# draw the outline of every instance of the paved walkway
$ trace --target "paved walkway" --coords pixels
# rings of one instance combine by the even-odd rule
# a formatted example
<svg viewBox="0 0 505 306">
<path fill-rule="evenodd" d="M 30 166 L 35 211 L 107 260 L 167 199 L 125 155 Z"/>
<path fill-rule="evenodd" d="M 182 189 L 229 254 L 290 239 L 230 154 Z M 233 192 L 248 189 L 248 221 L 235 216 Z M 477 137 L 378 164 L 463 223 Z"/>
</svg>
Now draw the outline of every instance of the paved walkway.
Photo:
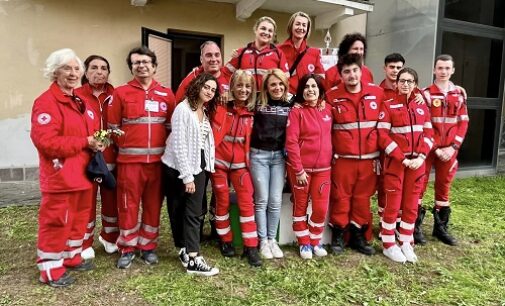
<svg viewBox="0 0 505 306">
<path fill-rule="evenodd" d="M 39 205 L 41 197 L 39 187 L 38 181 L 24 181 L 20 182 L 0 182 L 0 207 L 3 207 L 15 205 Z"/>
</svg>

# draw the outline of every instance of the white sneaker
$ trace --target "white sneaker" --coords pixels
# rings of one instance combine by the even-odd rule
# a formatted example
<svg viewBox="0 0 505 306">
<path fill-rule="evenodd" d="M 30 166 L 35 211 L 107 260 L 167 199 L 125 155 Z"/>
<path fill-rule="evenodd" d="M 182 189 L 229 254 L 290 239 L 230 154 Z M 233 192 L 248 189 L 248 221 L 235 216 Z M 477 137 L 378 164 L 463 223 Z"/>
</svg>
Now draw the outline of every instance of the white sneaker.
<svg viewBox="0 0 505 306">
<path fill-rule="evenodd" d="M 271 259 L 274 257 L 269 243 L 267 239 L 264 239 L 260 241 L 260 245 L 259 249 L 261 256 L 265 259 Z"/>
<path fill-rule="evenodd" d="M 109 242 L 104 239 L 100 236 L 98 237 L 99 241 L 103 246 L 105 250 L 106 253 L 111 254 L 112 254 L 118 251 L 118 248 L 116 244 L 114 243 Z"/>
<path fill-rule="evenodd" d="M 302 259 L 312 259 L 312 254 L 313 254 L 312 250 L 312 246 L 309 244 L 305 244 L 307 245 L 301 245 L 300 248 L 300 255 Z"/>
<path fill-rule="evenodd" d="M 283 252 L 280 248 L 276 240 L 274 239 L 269 239 L 268 242 L 272 253 L 274 258 L 283 258 Z"/>
<path fill-rule="evenodd" d="M 407 242 L 406 242 L 401 245 L 401 250 L 405 257 L 408 262 L 414 263 L 418 261 L 418 259 L 411 244 Z"/>
<path fill-rule="evenodd" d="M 95 258 L 95 253 L 93 248 L 91 247 L 89 247 L 87 248 L 81 252 L 81 256 L 83 260 L 86 260 Z"/>
<path fill-rule="evenodd" d="M 313 247 L 313 254 L 319 257 L 322 257 L 327 256 L 328 253 L 327 252 L 322 245 L 319 244 L 319 245 Z"/>
<path fill-rule="evenodd" d="M 386 249 L 383 249 L 383 254 L 390 259 L 395 262 L 401 263 L 405 263 L 406 262 L 406 258 L 399 247 L 396 244 Z"/>
</svg>

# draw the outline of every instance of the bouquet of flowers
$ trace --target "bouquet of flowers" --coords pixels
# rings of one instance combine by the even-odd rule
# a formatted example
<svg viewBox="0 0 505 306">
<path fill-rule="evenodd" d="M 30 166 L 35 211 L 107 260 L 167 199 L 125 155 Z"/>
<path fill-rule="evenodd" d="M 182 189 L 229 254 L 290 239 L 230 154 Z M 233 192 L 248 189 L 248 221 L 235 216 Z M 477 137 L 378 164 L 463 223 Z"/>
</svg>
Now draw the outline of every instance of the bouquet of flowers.
<svg viewBox="0 0 505 306">
<path fill-rule="evenodd" d="M 119 129 L 108 129 L 104 130 L 103 129 L 96 131 L 93 135 L 93 137 L 98 141 L 102 142 L 106 147 L 110 145 L 112 143 L 111 136 L 113 135 L 118 136 L 122 136 L 125 132 Z"/>
</svg>

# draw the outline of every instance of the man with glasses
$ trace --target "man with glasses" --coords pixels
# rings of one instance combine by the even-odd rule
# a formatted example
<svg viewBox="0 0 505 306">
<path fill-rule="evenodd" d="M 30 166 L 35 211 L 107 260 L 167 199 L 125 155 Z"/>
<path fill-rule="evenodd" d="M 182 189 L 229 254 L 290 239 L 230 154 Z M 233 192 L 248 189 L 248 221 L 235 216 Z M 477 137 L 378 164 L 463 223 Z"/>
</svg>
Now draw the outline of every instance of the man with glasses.
<svg viewBox="0 0 505 306">
<path fill-rule="evenodd" d="M 456 245 L 457 241 L 448 231 L 448 226 L 451 210 L 449 198 L 450 188 L 458 167 L 457 155 L 467 132 L 469 119 L 467 108 L 465 91 L 460 87 L 453 84 L 450 80 L 455 71 L 453 57 L 444 53 L 436 58 L 433 72 L 436 78 L 432 85 L 424 89 L 430 111 L 434 134 L 434 144 L 433 149 L 426 160 L 426 170 L 424 190 L 420 198 L 420 203 L 426 188 L 432 165 L 435 170 L 435 201 L 433 209 L 434 221 L 433 235 L 445 244 Z"/>
<path fill-rule="evenodd" d="M 158 258 L 155 251 L 159 234 L 160 212 L 162 201 L 161 181 L 162 170 L 160 161 L 165 148 L 165 141 L 170 131 L 170 121 L 175 105 L 175 98 L 171 90 L 163 86 L 154 79 L 157 66 L 157 58 L 153 51 L 145 47 L 140 47 L 130 50 L 126 60 L 129 68 L 133 76 L 133 80 L 115 89 L 108 111 L 108 127 L 114 129 L 120 129 L 124 131 L 124 135 L 116 138 L 115 143 L 118 148 L 117 164 L 118 174 L 118 182 L 117 186 L 119 225 L 120 233 L 117 243 L 121 256 L 117 263 L 117 267 L 123 269 L 129 268 L 135 256 L 135 251 L 140 250 L 143 261 L 149 265 L 158 263 Z M 138 216 L 142 201 L 142 214 L 140 222 Z"/>
</svg>

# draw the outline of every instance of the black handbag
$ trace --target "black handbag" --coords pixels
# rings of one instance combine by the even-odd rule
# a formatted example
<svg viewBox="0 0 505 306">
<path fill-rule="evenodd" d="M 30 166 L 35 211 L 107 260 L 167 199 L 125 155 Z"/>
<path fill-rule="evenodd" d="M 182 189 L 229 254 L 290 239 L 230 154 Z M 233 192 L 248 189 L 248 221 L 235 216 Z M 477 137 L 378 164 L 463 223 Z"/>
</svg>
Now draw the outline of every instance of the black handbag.
<svg viewBox="0 0 505 306">
<path fill-rule="evenodd" d="M 116 181 L 113 175 L 109 170 L 106 163 L 102 152 L 95 152 L 86 169 L 87 176 L 91 181 L 99 183 L 102 186 L 108 189 L 114 189 L 116 186 Z"/>
</svg>

